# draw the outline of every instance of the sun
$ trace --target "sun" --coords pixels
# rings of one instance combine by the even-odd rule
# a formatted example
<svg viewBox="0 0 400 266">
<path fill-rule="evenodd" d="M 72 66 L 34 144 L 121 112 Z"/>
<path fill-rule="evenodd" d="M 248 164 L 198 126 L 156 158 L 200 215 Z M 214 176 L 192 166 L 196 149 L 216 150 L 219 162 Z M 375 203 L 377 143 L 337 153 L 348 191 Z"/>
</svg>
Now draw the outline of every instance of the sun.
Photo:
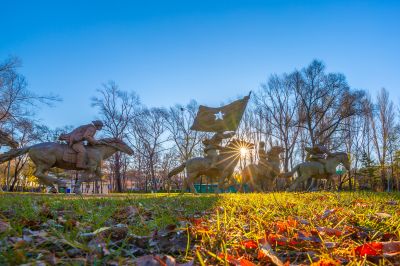
<svg viewBox="0 0 400 266">
<path fill-rule="evenodd" d="M 240 155 L 243 157 L 247 155 L 249 152 L 248 148 L 244 147 L 240 147 L 239 152 L 240 150 Z"/>
</svg>

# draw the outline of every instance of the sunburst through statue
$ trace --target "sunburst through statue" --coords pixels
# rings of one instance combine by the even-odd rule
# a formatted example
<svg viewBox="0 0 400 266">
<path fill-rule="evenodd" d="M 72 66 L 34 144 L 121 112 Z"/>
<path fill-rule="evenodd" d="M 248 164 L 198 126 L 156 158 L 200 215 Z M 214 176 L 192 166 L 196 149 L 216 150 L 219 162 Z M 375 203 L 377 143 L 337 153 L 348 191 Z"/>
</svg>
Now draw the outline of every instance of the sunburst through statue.
<svg viewBox="0 0 400 266">
<path fill-rule="evenodd" d="M 248 148 L 243 146 L 244 147 L 240 147 L 239 152 L 240 152 L 240 156 L 243 157 L 244 157 L 249 153 L 249 149 Z"/>
</svg>

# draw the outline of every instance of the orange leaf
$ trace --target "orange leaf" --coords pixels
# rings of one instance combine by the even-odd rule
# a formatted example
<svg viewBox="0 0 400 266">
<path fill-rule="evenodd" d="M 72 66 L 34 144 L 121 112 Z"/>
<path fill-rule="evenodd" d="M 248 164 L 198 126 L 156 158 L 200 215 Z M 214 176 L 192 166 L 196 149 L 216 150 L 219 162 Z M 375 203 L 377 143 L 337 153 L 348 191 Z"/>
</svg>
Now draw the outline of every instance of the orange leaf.
<svg viewBox="0 0 400 266">
<path fill-rule="evenodd" d="M 240 264 L 240 260 L 236 259 L 233 255 L 221 253 L 217 256 L 220 258 L 224 260 L 227 259 L 225 260 L 231 264 L 238 266 L 242 265 Z"/>
<path fill-rule="evenodd" d="M 285 246 L 289 244 L 288 239 L 286 237 L 279 235 L 274 234 L 270 234 L 269 236 L 268 234 L 268 242 L 272 245 L 278 245 Z"/>
<path fill-rule="evenodd" d="M 238 260 L 240 261 L 240 266 L 254 266 L 257 264 L 255 264 L 250 261 L 246 259 L 242 259 Z"/>
<path fill-rule="evenodd" d="M 362 245 L 355 248 L 355 253 L 360 256 L 371 255 L 369 256 L 373 256 L 382 255 L 383 253 L 383 249 L 382 251 L 383 246 L 382 242 L 371 242 Z"/>
<path fill-rule="evenodd" d="M 288 217 L 287 224 L 288 222 L 288 225 L 292 226 L 290 227 L 294 227 L 296 228 L 298 224 L 298 221 L 292 218 L 293 217 Z"/>
<path fill-rule="evenodd" d="M 201 225 L 201 223 L 205 221 L 203 218 L 192 218 L 188 220 L 190 220 L 190 221 L 193 225 L 197 226 Z"/>
<path fill-rule="evenodd" d="M 342 264 L 340 262 L 329 258 L 330 259 L 323 258 L 318 261 L 311 264 L 311 266 L 338 266 Z"/>
<path fill-rule="evenodd" d="M 371 255 L 369 256 L 386 255 L 393 255 L 400 254 L 400 241 L 390 241 L 388 242 L 374 242 L 366 243 L 362 245 L 355 248 L 355 253 L 360 256 Z"/>
<path fill-rule="evenodd" d="M 247 249 L 254 249 L 258 248 L 258 243 L 254 240 L 244 240 L 246 241 L 242 241 L 241 244 Z"/>
<path fill-rule="evenodd" d="M 276 231 L 277 229 L 278 233 L 284 233 L 287 229 L 287 224 L 285 222 L 281 222 L 279 221 L 275 223 Z"/>
</svg>

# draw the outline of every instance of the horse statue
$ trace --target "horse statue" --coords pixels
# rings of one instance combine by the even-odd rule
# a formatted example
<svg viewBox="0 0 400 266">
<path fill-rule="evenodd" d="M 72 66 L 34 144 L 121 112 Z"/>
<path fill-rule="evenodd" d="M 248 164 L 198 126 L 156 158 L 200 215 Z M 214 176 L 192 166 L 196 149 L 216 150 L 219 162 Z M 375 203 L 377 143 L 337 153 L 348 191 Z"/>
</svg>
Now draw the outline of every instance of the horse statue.
<svg viewBox="0 0 400 266">
<path fill-rule="evenodd" d="M 279 177 L 288 178 L 293 176 L 297 172 L 298 176 L 286 191 L 293 191 L 297 189 L 302 182 L 306 181 L 311 178 L 320 179 L 326 179 L 330 182 L 333 182 L 332 177 L 336 172 L 336 167 L 340 164 L 342 164 L 348 172 L 350 169 L 350 163 L 348 154 L 344 152 L 336 152 L 334 153 L 329 153 L 326 158 L 324 163 L 317 161 L 309 161 L 301 163 L 297 165 L 289 172 L 281 174 Z"/>
<path fill-rule="evenodd" d="M 190 192 L 197 193 L 193 183 L 202 175 L 209 177 L 212 181 L 214 179 L 218 180 L 218 186 L 216 192 L 217 194 L 224 188 L 224 184 L 230 182 L 235 168 L 240 159 L 240 148 L 243 147 L 250 149 L 254 149 L 254 144 L 246 142 L 242 140 L 232 139 L 226 146 L 221 148 L 215 168 L 210 168 L 211 162 L 210 158 L 198 157 L 192 158 L 183 163 L 171 171 L 168 175 L 168 179 L 181 172 L 186 168 L 186 173 L 187 175 L 183 182 L 181 193 L 184 193 L 189 186 Z"/>
<path fill-rule="evenodd" d="M 273 146 L 266 154 L 266 160 L 260 160 L 258 164 L 250 164 L 245 167 L 241 172 L 241 181 L 239 189 L 240 192 L 243 192 L 243 188 L 244 184 L 249 184 L 255 191 L 259 192 L 268 191 L 272 189 L 275 178 L 279 175 L 280 171 L 280 160 L 279 155 L 285 150 L 279 146 Z"/>
<path fill-rule="evenodd" d="M 53 142 L 46 142 L 30 146 L 11 150 L 5 153 L 0 155 L 0 163 L 7 161 L 27 153 L 35 165 L 36 169 L 34 175 L 43 183 L 51 188 L 50 192 L 57 192 L 57 189 L 54 184 L 56 183 L 60 186 L 65 186 L 64 182 L 56 178 L 46 174 L 48 170 L 54 167 L 70 170 L 81 170 L 76 167 L 74 160 L 65 160 L 65 153 L 74 154 L 71 148 L 66 144 L 62 144 Z M 84 172 L 83 176 L 77 181 L 74 187 L 74 193 L 81 194 L 80 186 L 82 182 L 93 181 L 91 174 L 95 174 L 95 178 L 101 179 L 102 175 L 102 161 L 108 158 L 118 151 L 126 153 L 129 155 L 133 155 L 133 150 L 126 144 L 123 141 L 116 138 L 105 138 L 98 141 L 98 145 L 87 145 L 87 163 L 88 167 Z"/>
</svg>

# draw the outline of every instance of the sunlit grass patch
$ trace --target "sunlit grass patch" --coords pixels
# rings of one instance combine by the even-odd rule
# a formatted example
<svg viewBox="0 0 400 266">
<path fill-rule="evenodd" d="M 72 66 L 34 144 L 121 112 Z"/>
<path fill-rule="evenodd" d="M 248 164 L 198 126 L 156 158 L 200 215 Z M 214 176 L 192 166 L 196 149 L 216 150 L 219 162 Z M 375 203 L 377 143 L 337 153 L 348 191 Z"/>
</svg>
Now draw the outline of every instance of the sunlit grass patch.
<svg viewBox="0 0 400 266">
<path fill-rule="evenodd" d="M 193 195 L 165 194 L 116 194 L 109 197 L 60 195 L 0 194 L 0 264 L 15 264 L 35 261 L 54 262 L 63 264 L 108 263 L 117 262 L 123 264 L 133 263 L 137 260 L 170 260 L 174 258 L 179 262 L 204 263 L 208 265 L 222 264 L 245 265 L 278 263 L 309 264 L 321 261 L 346 264 L 351 263 L 360 263 L 365 259 L 371 263 L 386 263 L 399 260 L 400 245 L 396 246 L 400 237 L 400 195 L 395 193 L 338 193 L 318 192 L 314 193 L 223 194 L 218 196 L 212 194 Z M 170 255 L 171 257 L 142 256 L 151 254 Z"/>
</svg>

